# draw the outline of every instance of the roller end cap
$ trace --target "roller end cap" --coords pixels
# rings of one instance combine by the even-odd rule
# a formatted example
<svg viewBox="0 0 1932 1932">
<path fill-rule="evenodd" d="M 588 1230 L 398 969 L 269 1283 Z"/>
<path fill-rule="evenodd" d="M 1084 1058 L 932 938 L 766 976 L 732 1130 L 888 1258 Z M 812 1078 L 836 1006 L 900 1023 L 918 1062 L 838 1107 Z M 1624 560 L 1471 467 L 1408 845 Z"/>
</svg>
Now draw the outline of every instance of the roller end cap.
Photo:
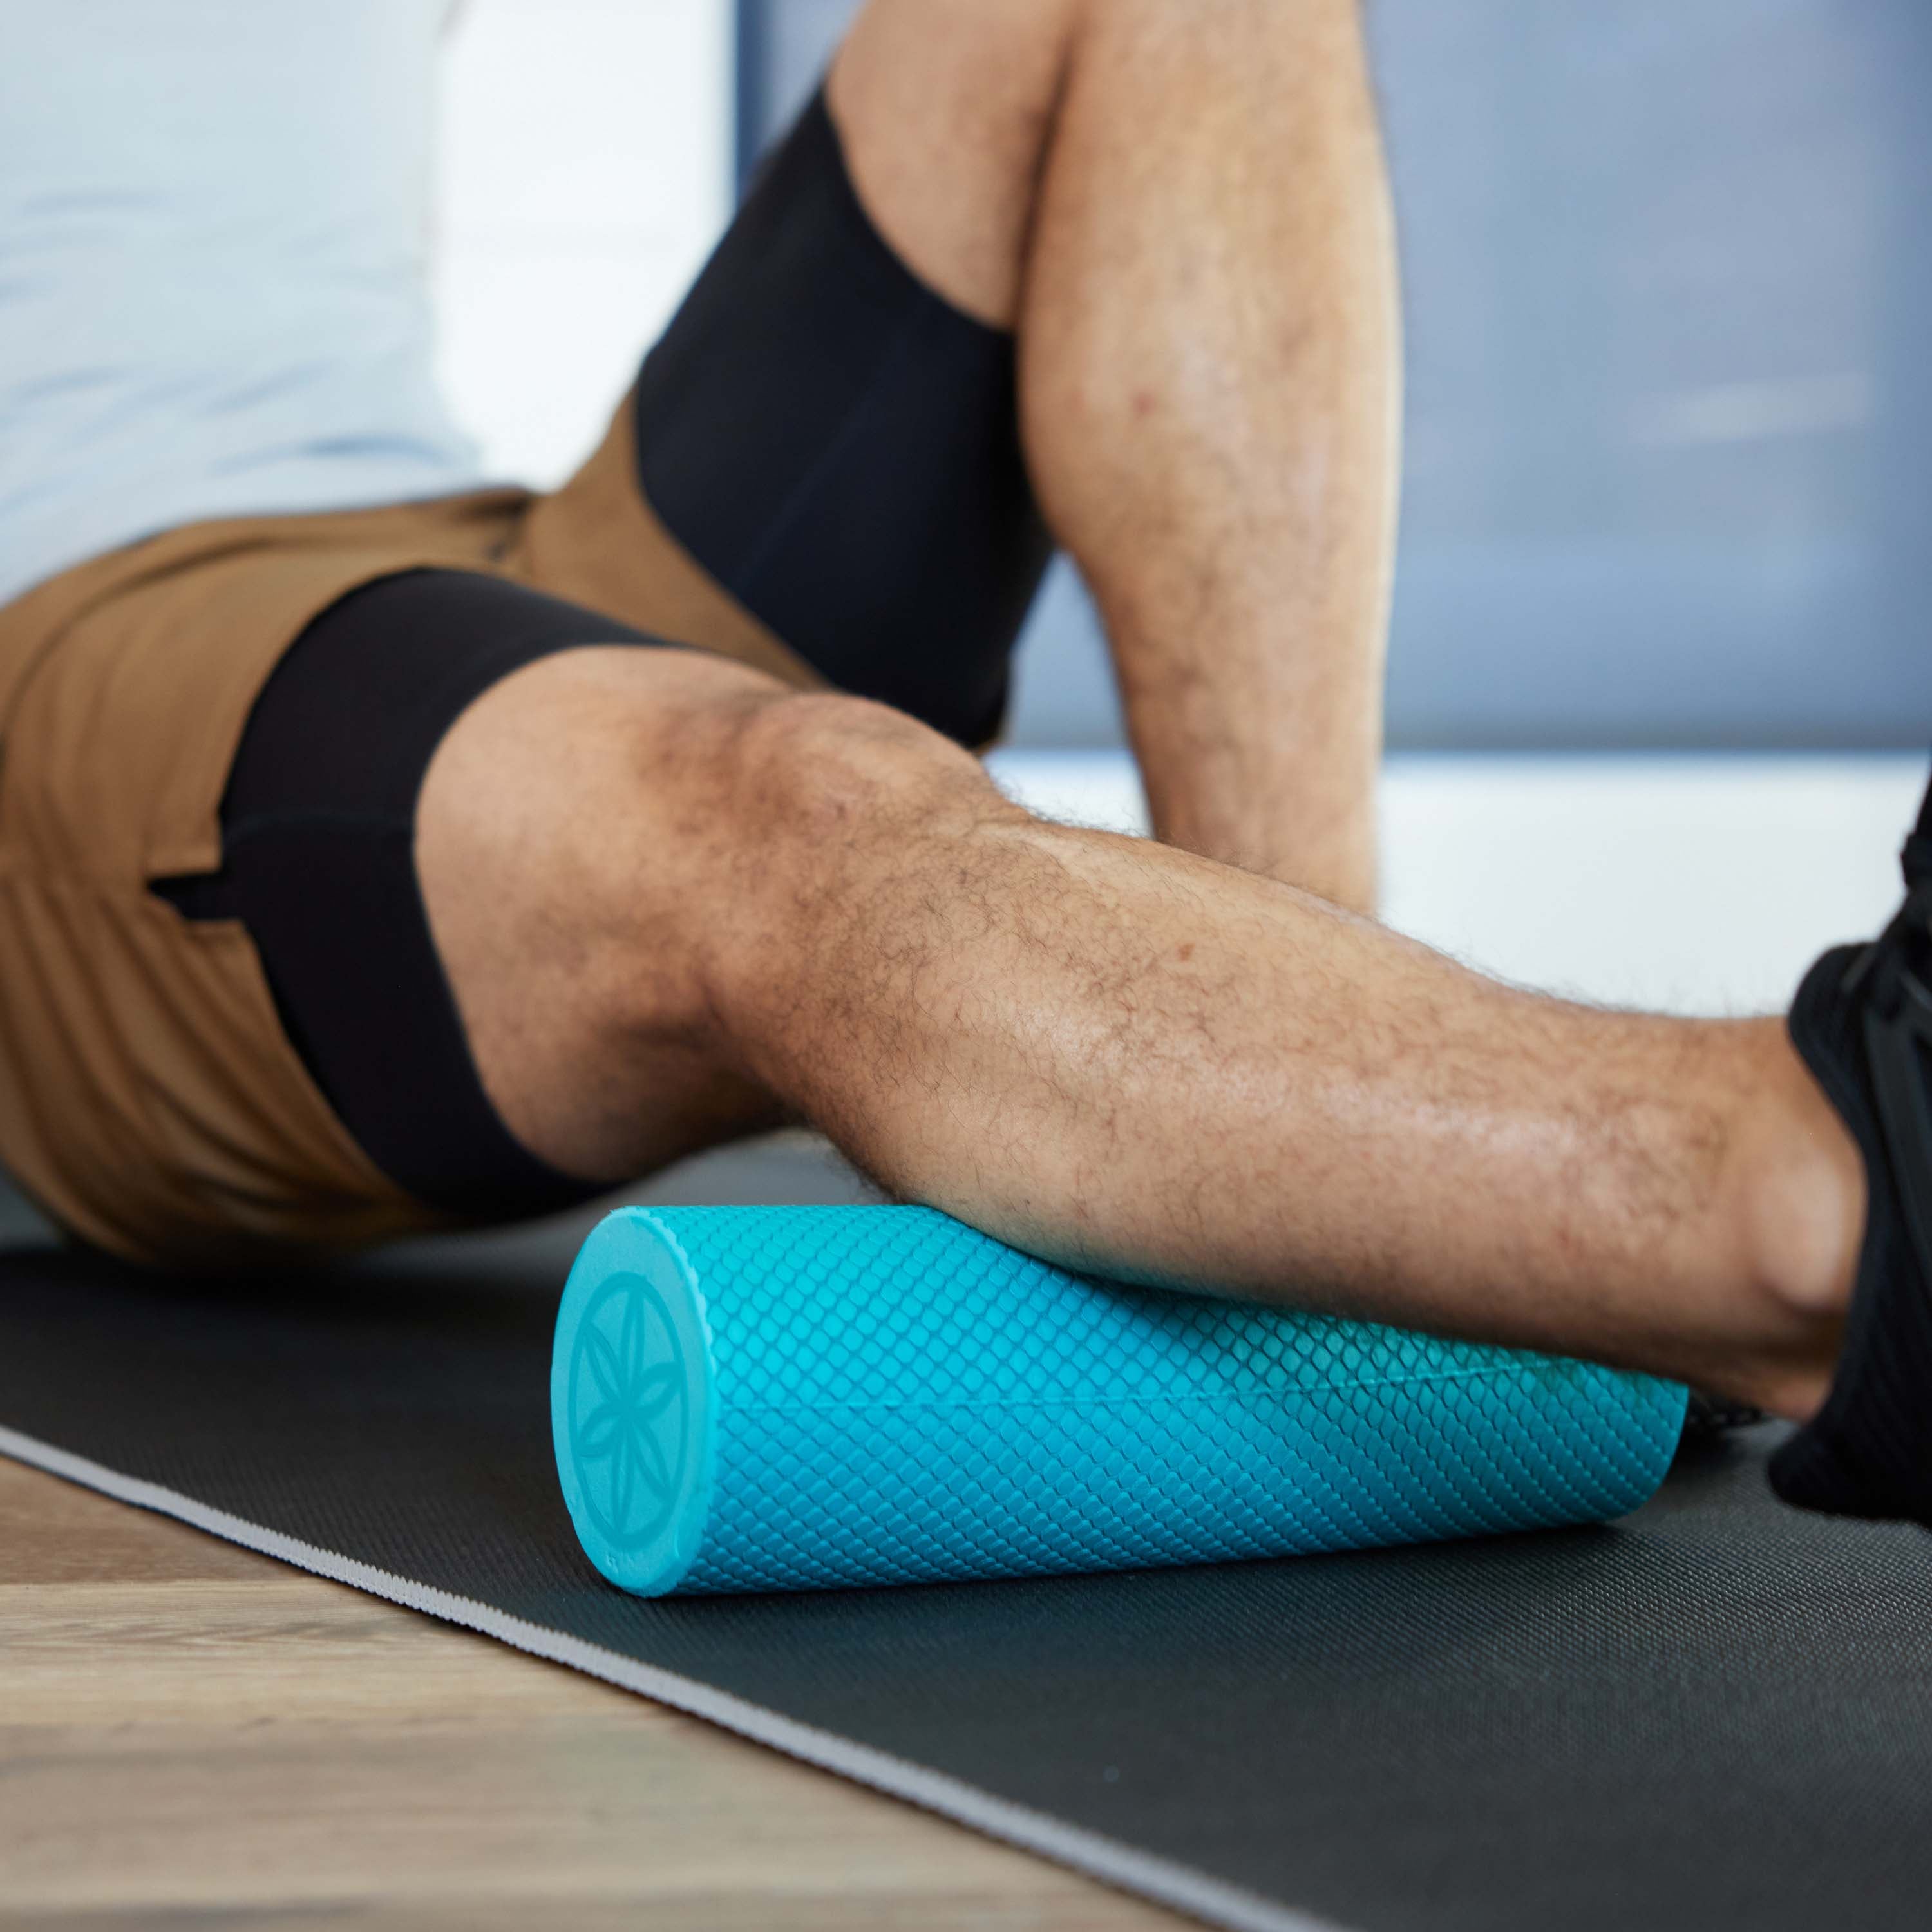
<svg viewBox="0 0 1932 1932">
<path fill-rule="evenodd" d="M 637 1594 L 658 1595 L 674 1589 L 697 1558 L 710 1490 L 709 1354 L 701 1310 L 688 1281 L 662 1236 L 607 1222 L 592 1236 L 573 1269 L 558 1316 L 551 1376 L 553 1433 L 562 1490 L 580 1544 L 592 1563 L 609 1580 Z"/>
</svg>

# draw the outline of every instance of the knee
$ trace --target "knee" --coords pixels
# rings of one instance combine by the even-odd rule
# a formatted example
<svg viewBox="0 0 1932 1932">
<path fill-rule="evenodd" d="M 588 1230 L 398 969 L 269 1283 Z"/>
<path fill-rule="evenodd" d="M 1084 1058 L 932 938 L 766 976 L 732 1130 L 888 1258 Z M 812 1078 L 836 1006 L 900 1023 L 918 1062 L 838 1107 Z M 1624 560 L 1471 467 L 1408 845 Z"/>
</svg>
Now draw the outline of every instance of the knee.
<svg viewBox="0 0 1932 1932">
<path fill-rule="evenodd" d="M 955 304 L 997 328 L 1013 327 L 1018 315 L 1028 243 L 1082 0 L 869 0 L 833 63 L 827 98 L 859 196 L 887 242 L 914 274 Z"/>
<path fill-rule="evenodd" d="M 696 937 L 698 978 L 719 1036 L 759 1064 L 745 1043 L 785 1028 L 800 985 L 835 983 L 898 919 L 884 909 L 896 905 L 907 915 L 945 878 L 961 871 L 976 842 L 1032 820 L 1000 794 L 970 753 L 907 716 L 869 700 L 831 694 L 788 696 L 761 706 L 735 723 L 718 794 L 722 818 L 705 877 L 694 888 L 703 909 Z"/>
<path fill-rule="evenodd" d="M 728 800 L 727 846 L 699 886 L 704 916 L 698 921 L 698 977 L 721 1050 L 758 1082 L 790 1090 L 770 1056 L 781 1040 L 797 1046 L 801 1015 L 814 1012 L 807 1051 L 836 1049 L 824 1028 L 850 991 L 908 958 L 906 936 L 922 931 L 938 900 L 968 896 L 977 859 L 992 846 L 1031 836 L 1038 821 L 1003 795 L 968 751 L 887 705 L 841 695 L 796 695 L 764 705 L 736 725 L 722 795 Z"/>
<path fill-rule="evenodd" d="M 893 837 L 941 837 L 992 818 L 1019 815 L 990 781 L 977 759 L 957 744 L 901 711 L 868 700 L 832 693 L 782 696 L 746 714 L 736 725 L 730 752 L 728 789 L 738 840 L 748 851 L 802 860 L 839 847 Z"/>
</svg>

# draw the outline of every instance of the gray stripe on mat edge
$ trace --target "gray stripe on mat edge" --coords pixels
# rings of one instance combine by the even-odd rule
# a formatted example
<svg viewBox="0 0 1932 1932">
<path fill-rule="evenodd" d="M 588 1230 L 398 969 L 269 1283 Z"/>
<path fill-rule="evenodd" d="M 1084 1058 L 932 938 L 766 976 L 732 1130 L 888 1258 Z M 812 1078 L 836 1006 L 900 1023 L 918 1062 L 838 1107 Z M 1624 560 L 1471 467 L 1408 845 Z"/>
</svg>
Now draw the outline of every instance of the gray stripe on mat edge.
<svg viewBox="0 0 1932 1932">
<path fill-rule="evenodd" d="M 265 1555 L 613 1684 L 1105 1882 L 1235 1932 L 1346 1932 L 1344 1928 L 1171 1862 L 990 1794 L 957 1778 L 801 1722 L 692 1678 L 651 1666 L 458 1595 L 414 1582 L 205 1504 L 163 1486 L 129 1476 L 0 1425 L 0 1454 L 124 1502 L 170 1517 Z"/>
</svg>

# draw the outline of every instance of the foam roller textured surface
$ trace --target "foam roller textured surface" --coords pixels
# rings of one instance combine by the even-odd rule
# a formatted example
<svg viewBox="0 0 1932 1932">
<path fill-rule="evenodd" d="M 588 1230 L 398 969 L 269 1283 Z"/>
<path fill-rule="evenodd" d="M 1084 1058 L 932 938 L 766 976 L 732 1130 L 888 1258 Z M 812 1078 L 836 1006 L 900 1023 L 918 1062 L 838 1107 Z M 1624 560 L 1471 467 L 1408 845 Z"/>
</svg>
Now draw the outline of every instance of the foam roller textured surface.
<svg viewBox="0 0 1932 1932">
<path fill-rule="evenodd" d="M 1147 1567 L 1366 1547 L 1608 1520 L 1638 1507 L 1660 1484 L 1681 1432 L 1687 1396 L 1678 1386 L 1576 1362 L 1430 1338 L 1392 1328 L 1100 1282 L 1053 1268 L 927 1208 L 854 1207 L 626 1208 L 606 1218 L 580 1251 L 559 1313 L 551 1375 L 553 1432 L 565 1497 L 585 1551 L 607 1577 L 639 1593 L 784 1590 Z"/>
</svg>

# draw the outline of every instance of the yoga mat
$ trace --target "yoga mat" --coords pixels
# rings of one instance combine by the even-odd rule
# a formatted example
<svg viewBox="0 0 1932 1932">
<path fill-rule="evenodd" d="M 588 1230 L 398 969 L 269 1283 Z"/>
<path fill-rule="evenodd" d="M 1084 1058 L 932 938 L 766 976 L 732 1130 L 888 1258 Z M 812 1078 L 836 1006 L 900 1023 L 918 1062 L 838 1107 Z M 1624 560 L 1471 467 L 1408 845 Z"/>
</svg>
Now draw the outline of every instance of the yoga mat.
<svg viewBox="0 0 1932 1932">
<path fill-rule="evenodd" d="M 425 1245 L 330 1272 L 241 1281 L 158 1280 L 82 1254 L 22 1248 L 0 1258 L 0 1447 L 28 1462 L 656 1698 L 1216 1924 L 1280 1932 L 1629 1932 L 1923 1930 L 1932 1879 L 1932 1539 L 1910 1528 L 1835 1522 L 1783 1510 L 1763 1484 L 1772 1429 L 1683 1455 L 1652 1502 L 1616 1525 L 1348 1553 L 1108 1574 L 792 1594 L 644 1599 L 609 1587 L 580 1550 L 556 1485 L 547 1387 L 559 1286 L 593 1216 L 544 1231 Z M 856 1191 L 808 1150 L 745 1154 L 678 1171 L 658 1197 L 851 1201 Z"/>
<path fill-rule="evenodd" d="M 557 1322 L 550 1382 L 554 1437 L 563 1493 L 585 1552 L 610 1580 L 641 1594 L 798 1589 L 1145 1568 L 1360 1548 L 1604 1520 L 1634 1510 L 1660 1483 L 1682 1431 L 1687 1394 L 1681 1387 L 1576 1362 L 1441 1340 L 1388 1328 L 1109 1284 L 1058 1270 L 929 1208 L 877 1205 L 626 1208 L 598 1225 L 573 1264 Z"/>
</svg>

